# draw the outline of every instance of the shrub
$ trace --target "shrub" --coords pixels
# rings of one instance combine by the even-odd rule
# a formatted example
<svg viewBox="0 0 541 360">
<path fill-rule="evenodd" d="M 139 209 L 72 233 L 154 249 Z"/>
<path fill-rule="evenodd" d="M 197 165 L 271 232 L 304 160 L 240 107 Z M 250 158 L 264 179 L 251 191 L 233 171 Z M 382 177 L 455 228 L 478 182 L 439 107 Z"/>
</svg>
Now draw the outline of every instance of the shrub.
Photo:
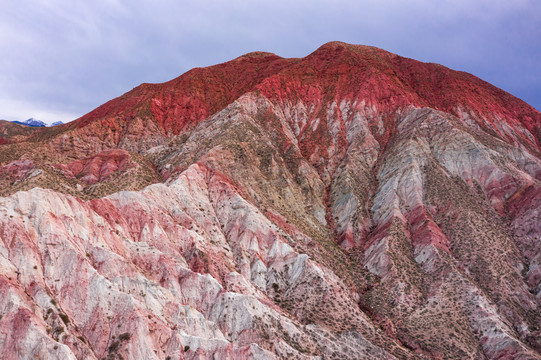
<svg viewBox="0 0 541 360">
<path fill-rule="evenodd" d="M 127 332 L 125 333 L 121 333 L 123 334 L 119 335 L 119 340 L 122 341 L 126 341 L 130 339 L 131 335 L 131 334 Z"/>
<path fill-rule="evenodd" d="M 60 313 L 59 315 L 63 322 L 67 325 L 70 323 L 69 317 L 65 314 L 64 313 Z"/>
<path fill-rule="evenodd" d="M 116 341 L 114 342 L 110 345 L 108 349 L 110 352 L 114 352 L 118 350 L 120 343 L 119 341 Z"/>
</svg>

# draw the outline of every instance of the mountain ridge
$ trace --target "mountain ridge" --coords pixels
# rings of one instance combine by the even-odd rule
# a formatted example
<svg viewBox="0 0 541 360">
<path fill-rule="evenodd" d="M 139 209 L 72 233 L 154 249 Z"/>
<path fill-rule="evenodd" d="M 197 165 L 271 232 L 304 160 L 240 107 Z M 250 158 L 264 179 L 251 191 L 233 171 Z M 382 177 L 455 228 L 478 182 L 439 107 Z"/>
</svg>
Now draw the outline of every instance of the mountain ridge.
<svg viewBox="0 0 541 360">
<path fill-rule="evenodd" d="M 377 48 L 358 45 L 349 45 L 339 42 L 331 42 L 323 45 L 305 58 L 293 59 L 285 59 L 270 53 L 255 58 L 244 55 L 231 61 L 205 68 L 196 68 L 170 81 L 154 84 L 144 83 L 125 94 L 104 104 L 73 122 L 66 129 L 85 126 L 98 119 L 117 116 L 127 109 L 132 109 L 131 117 L 148 114 L 167 138 L 168 133 L 179 134 L 185 126 L 192 126 L 202 119 L 211 115 L 247 91 L 255 90 L 259 82 L 280 71 L 285 71 L 291 66 L 306 64 L 310 67 L 321 65 L 312 64 L 310 60 L 319 57 L 331 56 L 334 60 L 346 56 L 369 67 L 380 66 L 378 74 L 386 77 L 374 79 L 376 88 L 381 81 L 385 81 L 391 91 L 378 92 L 375 98 L 366 93 L 360 94 L 378 104 L 386 104 L 386 111 L 392 111 L 395 107 L 413 103 L 417 106 L 427 106 L 458 115 L 463 108 L 474 116 L 488 117 L 497 114 L 508 120 L 513 116 L 520 115 L 519 121 L 533 134 L 535 146 L 539 149 L 540 139 L 539 112 L 521 100 L 468 73 L 455 71 L 434 63 L 422 63 L 412 59 L 404 58 Z M 231 92 L 223 87 L 212 90 L 203 78 L 219 79 L 221 75 L 229 73 L 235 76 L 239 73 L 249 73 L 250 80 L 238 90 Z M 254 79 L 247 69 L 239 70 L 238 63 L 247 64 L 255 61 L 257 65 L 264 66 L 265 70 Z M 188 113 L 177 114 L 178 120 L 173 122 L 163 118 L 163 106 L 167 109 L 172 106 L 182 113 L 189 109 Z M 475 99 L 490 99 L 489 104 L 500 103 L 508 104 L 509 109 L 500 105 L 492 108 L 483 100 L 482 105 L 475 103 Z M 190 95 L 187 99 L 182 93 L 176 94 L 170 88 L 187 88 Z M 383 57 L 392 62 L 392 66 L 382 68 L 377 57 Z M 300 71 L 287 73 L 291 76 L 307 75 Z M 441 79 L 435 79 L 427 74 L 436 72 Z M 493 125 L 477 120 L 482 126 Z M 165 92 L 170 94 L 167 100 L 163 97 Z M 426 81 L 421 80 L 431 79 L 426 87 Z M 359 58 L 355 58 L 354 54 L 361 54 Z M 357 81 L 363 74 L 357 74 Z M 181 101 L 177 105 L 171 101 Z M 464 93 L 461 97 L 454 94 Z M 450 88 L 438 88 L 445 85 Z M 218 104 L 210 107 L 210 103 Z"/>
<path fill-rule="evenodd" d="M 223 64 L 193 70 L 163 84 L 143 84 L 68 124 L 18 133 L 25 127 L 12 124 L 6 128 L 6 144 L 0 145 L 0 285 L 0 327 L 8 340 L 0 344 L 1 353 L 52 358 L 207 359 L 383 359 L 541 359 L 541 164 L 539 133 L 541 114 L 520 100 L 471 75 L 405 58 L 377 48 L 334 42 L 325 44 L 304 58 L 284 59 L 270 53 L 250 53 Z"/>
<path fill-rule="evenodd" d="M 34 127 L 43 127 L 47 126 L 47 124 L 40 120 L 34 118 L 30 118 L 24 121 L 12 121 L 15 123 L 22 125 Z"/>
</svg>

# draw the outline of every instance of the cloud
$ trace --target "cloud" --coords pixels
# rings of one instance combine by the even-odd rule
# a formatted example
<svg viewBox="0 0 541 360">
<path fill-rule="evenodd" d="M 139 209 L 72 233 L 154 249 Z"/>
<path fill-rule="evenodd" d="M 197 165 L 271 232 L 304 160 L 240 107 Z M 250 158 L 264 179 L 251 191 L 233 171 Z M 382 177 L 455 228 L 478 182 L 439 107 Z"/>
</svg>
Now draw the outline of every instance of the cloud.
<svg viewBox="0 0 541 360">
<path fill-rule="evenodd" d="M 32 102 L 29 102 L 11 99 L 6 99 L 0 98 L 0 120 L 23 121 L 32 117 L 40 120 L 48 124 L 60 121 L 66 123 L 76 119 L 81 115 L 79 113 L 56 110 L 54 106 L 51 107 L 42 105 L 37 105 Z"/>
<path fill-rule="evenodd" d="M 541 72 L 539 39 L 541 35 L 541 2 L 528 0 L 507 1 L 495 0 L 444 0 L 435 2 L 426 0 L 310 1 L 196 1 L 98 0 L 90 2 L 76 1 L 44 0 L 33 2 L 3 2 L 0 6 L 0 90 L 1 106 L 9 108 L 9 112 L 0 109 L 0 113 L 25 118 L 36 115 L 25 113 L 30 109 L 55 114 L 83 114 L 143 82 L 161 82 L 169 80 L 194 67 L 206 66 L 226 61 L 249 51 L 261 50 L 273 52 L 285 57 L 305 56 L 327 41 L 337 40 L 380 47 L 395 53 L 424 61 L 437 62 L 455 69 L 471 72 L 541 108 Z"/>
</svg>

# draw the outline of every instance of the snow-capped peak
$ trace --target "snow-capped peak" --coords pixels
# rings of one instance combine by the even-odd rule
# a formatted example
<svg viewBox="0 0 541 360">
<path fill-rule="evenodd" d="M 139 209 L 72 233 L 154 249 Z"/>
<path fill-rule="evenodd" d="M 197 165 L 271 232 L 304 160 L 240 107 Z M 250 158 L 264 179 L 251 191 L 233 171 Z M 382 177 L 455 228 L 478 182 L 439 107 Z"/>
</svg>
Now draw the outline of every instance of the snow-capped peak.
<svg viewBox="0 0 541 360">
<path fill-rule="evenodd" d="M 30 118 L 26 120 L 21 122 L 22 121 L 14 121 L 12 122 L 17 123 L 23 125 L 35 127 L 44 127 L 48 125 L 44 122 L 40 120 L 34 118 Z"/>
</svg>

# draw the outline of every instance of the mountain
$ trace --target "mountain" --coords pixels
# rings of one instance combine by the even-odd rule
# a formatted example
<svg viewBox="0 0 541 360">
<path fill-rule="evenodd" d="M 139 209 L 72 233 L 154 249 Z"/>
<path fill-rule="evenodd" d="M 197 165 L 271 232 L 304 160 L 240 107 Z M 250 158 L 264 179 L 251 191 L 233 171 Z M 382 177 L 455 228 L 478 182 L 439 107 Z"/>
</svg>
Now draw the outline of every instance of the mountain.
<svg viewBox="0 0 541 360">
<path fill-rule="evenodd" d="M 34 132 L 37 128 L 35 127 L 25 126 L 17 123 L 4 120 L 0 120 L 0 145 L 11 142 L 16 142 L 24 140 Z"/>
<path fill-rule="evenodd" d="M 70 123 L 17 135 L 11 129 L 0 148 L 0 311 L 0 352 L 9 358 L 100 359 L 541 359 L 541 114 L 526 103 L 472 75 L 402 57 L 376 48 L 332 41 L 303 58 L 287 59 L 264 52 L 249 53 L 226 63 L 190 71 L 164 84 L 143 84 Z"/>
<path fill-rule="evenodd" d="M 23 125 L 34 127 L 43 127 L 47 126 L 47 124 L 40 120 L 34 118 L 30 118 L 26 120 L 21 122 L 19 121 L 13 121 L 13 122 L 18 124 Z"/>
<path fill-rule="evenodd" d="M 49 126 L 53 127 L 51 126 L 56 126 L 64 124 L 62 121 L 56 121 L 58 122 L 54 122 Z"/>
</svg>

